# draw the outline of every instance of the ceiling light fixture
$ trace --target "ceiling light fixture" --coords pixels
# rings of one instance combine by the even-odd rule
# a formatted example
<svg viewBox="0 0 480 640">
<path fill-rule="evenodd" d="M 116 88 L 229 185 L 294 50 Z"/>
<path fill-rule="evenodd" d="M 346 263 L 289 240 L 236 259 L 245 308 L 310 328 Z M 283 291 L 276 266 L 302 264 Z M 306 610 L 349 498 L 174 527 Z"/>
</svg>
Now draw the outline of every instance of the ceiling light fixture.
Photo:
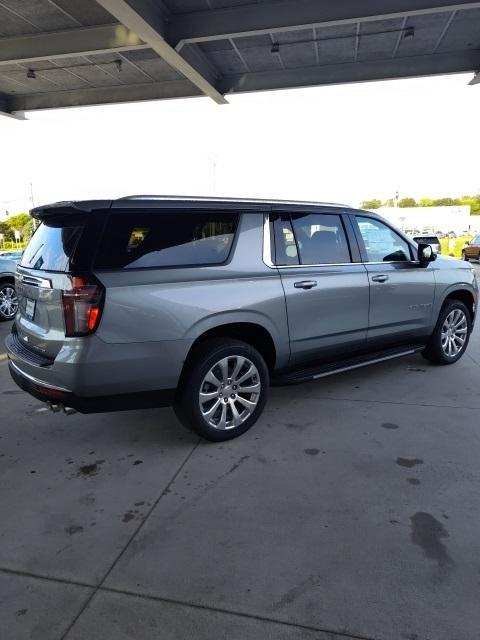
<svg viewBox="0 0 480 640">
<path fill-rule="evenodd" d="M 122 71 L 122 59 L 116 59 L 110 62 L 104 63 L 91 62 L 83 64 L 76 64 L 61 66 L 57 65 L 54 67 L 49 67 L 34 69 L 30 68 L 27 70 L 26 77 L 32 79 L 36 79 L 36 73 L 41 71 L 62 70 L 66 70 L 83 67 L 104 66 L 109 64 L 113 64 L 118 74 Z"/>
</svg>

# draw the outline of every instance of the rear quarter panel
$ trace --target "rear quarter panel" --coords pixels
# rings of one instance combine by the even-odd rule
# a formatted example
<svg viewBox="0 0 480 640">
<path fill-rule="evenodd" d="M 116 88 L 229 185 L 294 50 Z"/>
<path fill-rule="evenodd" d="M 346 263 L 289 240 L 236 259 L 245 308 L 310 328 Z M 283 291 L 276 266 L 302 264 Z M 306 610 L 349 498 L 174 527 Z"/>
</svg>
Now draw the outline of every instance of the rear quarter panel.
<svg viewBox="0 0 480 640">
<path fill-rule="evenodd" d="M 267 267 L 262 261 L 263 233 L 263 215 L 256 213 L 248 213 L 241 216 L 234 247 L 228 263 L 220 266 L 112 271 L 99 271 L 95 274 L 106 287 L 105 309 L 96 337 L 107 343 L 152 343 L 177 341 L 177 352 L 182 364 L 191 345 L 205 331 L 228 323 L 249 322 L 256 323 L 269 331 L 275 344 L 277 353 L 277 365 L 282 366 L 289 361 L 289 348 L 288 329 L 284 294 L 278 272 Z"/>
</svg>

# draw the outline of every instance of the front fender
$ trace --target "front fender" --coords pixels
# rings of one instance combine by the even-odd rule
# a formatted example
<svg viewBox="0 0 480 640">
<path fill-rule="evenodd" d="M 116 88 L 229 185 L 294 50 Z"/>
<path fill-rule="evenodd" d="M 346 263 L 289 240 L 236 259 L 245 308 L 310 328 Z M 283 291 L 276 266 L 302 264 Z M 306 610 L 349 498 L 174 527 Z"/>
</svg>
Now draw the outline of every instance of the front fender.
<svg viewBox="0 0 480 640">
<path fill-rule="evenodd" d="M 469 293 L 473 298 L 474 308 L 473 306 L 474 314 L 472 324 L 474 323 L 476 315 L 478 299 L 478 287 L 475 278 L 472 283 L 462 282 L 457 282 L 441 287 L 441 288 L 437 286 L 437 290 L 435 298 L 435 310 L 434 318 L 437 318 L 447 298 L 452 294 L 459 291 Z"/>
</svg>

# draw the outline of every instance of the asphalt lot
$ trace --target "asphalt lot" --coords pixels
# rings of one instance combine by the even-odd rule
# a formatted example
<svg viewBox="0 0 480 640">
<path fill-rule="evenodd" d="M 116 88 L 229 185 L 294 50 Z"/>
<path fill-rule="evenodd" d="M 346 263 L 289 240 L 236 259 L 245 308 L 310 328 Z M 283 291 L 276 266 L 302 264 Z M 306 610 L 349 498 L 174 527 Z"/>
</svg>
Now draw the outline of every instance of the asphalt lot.
<svg viewBox="0 0 480 640">
<path fill-rule="evenodd" d="M 453 367 L 431 367 L 419 355 L 295 387 L 273 389 L 265 414 L 253 430 L 232 443 L 210 445 L 181 428 L 170 409 L 88 416 L 52 414 L 41 410 L 41 404 L 18 390 L 9 378 L 6 361 L 0 361 L 0 612 L 2 637 L 20 640 L 186 639 L 373 640 L 473 640 L 479 637 L 480 611 L 479 413 L 480 333 L 477 327 L 465 357 Z M 8 326 L 0 325 L 0 352 Z"/>
</svg>

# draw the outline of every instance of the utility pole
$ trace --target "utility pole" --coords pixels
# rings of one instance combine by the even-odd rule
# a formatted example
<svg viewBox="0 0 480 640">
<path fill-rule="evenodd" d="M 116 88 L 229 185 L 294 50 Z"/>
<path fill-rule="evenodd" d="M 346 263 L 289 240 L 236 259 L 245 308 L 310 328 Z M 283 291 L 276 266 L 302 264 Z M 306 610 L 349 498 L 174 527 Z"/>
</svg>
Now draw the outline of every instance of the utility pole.
<svg viewBox="0 0 480 640">
<path fill-rule="evenodd" d="M 31 182 L 29 183 L 30 191 L 30 200 L 32 210 L 35 207 L 33 191 L 33 183 Z M 33 232 L 35 232 L 37 227 L 37 222 L 35 218 L 32 218 Z"/>
</svg>

